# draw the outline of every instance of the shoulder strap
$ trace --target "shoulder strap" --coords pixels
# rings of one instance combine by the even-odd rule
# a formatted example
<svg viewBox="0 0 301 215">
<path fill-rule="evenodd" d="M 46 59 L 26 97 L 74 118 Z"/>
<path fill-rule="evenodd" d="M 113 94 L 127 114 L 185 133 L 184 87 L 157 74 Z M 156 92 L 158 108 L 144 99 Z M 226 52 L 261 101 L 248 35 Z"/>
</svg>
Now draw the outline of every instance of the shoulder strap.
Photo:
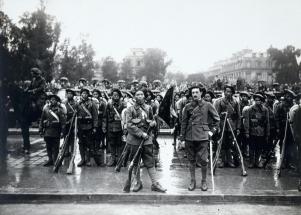
<svg viewBox="0 0 301 215">
<path fill-rule="evenodd" d="M 56 115 L 58 114 L 56 114 L 50 109 L 48 109 L 49 113 L 59 122 L 59 117 Z"/>
<path fill-rule="evenodd" d="M 88 116 L 92 118 L 92 114 L 90 112 L 82 102 L 81 105 L 81 106 L 85 112 L 86 112 Z"/>
</svg>

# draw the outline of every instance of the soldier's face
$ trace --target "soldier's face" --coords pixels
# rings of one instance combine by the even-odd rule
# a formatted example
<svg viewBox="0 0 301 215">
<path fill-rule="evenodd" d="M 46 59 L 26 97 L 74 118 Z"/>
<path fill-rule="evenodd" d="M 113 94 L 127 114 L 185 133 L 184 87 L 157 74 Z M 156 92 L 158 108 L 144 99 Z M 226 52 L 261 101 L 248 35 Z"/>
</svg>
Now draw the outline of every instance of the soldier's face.
<svg viewBox="0 0 301 215">
<path fill-rule="evenodd" d="M 196 88 L 192 89 L 192 96 L 193 100 L 199 100 L 201 97 L 201 93 L 199 88 Z"/>
<path fill-rule="evenodd" d="M 112 97 L 113 100 L 118 101 L 120 98 L 118 93 L 117 92 L 113 92 Z"/>
<path fill-rule="evenodd" d="M 135 98 L 138 103 L 140 103 L 144 101 L 144 93 L 141 91 L 137 91 L 135 95 Z"/>
<path fill-rule="evenodd" d="M 205 94 L 204 99 L 205 101 L 210 102 L 212 101 L 212 99 L 210 95 L 211 94 Z"/>
<path fill-rule="evenodd" d="M 57 102 L 56 98 L 52 97 L 50 100 L 50 104 L 52 105 L 56 105 L 57 103 Z"/>
<path fill-rule="evenodd" d="M 67 95 L 67 99 L 72 99 L 74 95 L 72 94 L 74 93 L 68 92 Z"/>
<path fill-rule="evenodd" d="M 99 98 L 99 94 L 97 92 L 93 92 L 93 94 L 92 94 L 94 98 Z"/>
<path fill-rule="evenodd" d="M 255 98 L 254 100 L 256 105 L 261 105 L 262 102 L 261 101 L 259 98 Z"/>
<path fill-rule="evenodd" d="M 83 99 L 87 99 L 88 97 L 88 93 L 85 91 L 83 91 L 81 95 L 81 96 Z"/>
<path fill-rule="evenodd" d="M 241 98 L 241 100 L 246 102 L 247 100 L 248 102 L 248 97 L 246 95 L 242 95 Z"/>
<path fill-rule="evenodd" d="M 226 97 L 232 97 L 232 90 L 230 88 L 226 88 L 226 89 L 224 93 Z"/>
</svg>

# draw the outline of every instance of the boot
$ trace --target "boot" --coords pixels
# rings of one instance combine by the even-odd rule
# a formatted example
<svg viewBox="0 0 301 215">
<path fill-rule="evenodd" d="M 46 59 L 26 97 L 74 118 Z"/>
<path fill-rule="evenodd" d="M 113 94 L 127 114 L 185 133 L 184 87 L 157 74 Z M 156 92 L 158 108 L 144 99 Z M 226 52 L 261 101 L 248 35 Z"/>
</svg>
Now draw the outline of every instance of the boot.
<svg viewBox="0 0 301 215">
<path fill-rule="evenodd" d="M 300 193 L 301 191 L 301 179 L 299 179 L 298 190 Z"/>
<path fill-rule="evenodd" d="M 201 183 L 201 190 L 203 191 L 207 191 L 208 188 L 206 180 L 202 180 Z"/>
<path fill-rule="evenodd" d="M 43 164 L 43 166 L 48 167 L 49 166 L 53 166 L 54 164 L 52 160 L 49 160 Z"/>
<path fill-rule="evenodd" d="M 128 178 L 124 186 L 123 191 L 123 192 L 128 193 L 130 192 L 131 182 L 130 180 L 129 182 Z"/>
<path fill-rule="evenodd" d="M 196 187 L 195 171 L 195 164 L 190 164 L 189 168 L 191 177 L 191 181 L 189 186 L 188 189 L 189 191 L 193 191 Z"/>
<path fill-rule="evenodd" d="M 79 148 L 81 159 L 81 161 L 79 162 L 77 166 L 80 167 L 84 166 L 86 164 L 85 157 L 85 149 L 84 148 L 80 143 Z"/>
<path fill-rule="evenodd" d="M 154 191 L 164 193 L 168 190 L 164 188 L 159 184 L 161 183 L 157 182 L 156 183 L 151 185 L 151 190 Z"/>
<path fill-rule="evenodd" d="M 250 149 L 249 156 L 250 156 L 248 168 L 255 168 L 255 153 L 253 149 Z"/>
<path fill-rule="evenodd" d="M 136 183 L 135 183 L 132 191 L 135 192 L 136 192 L 140 191 L 143 187 L 143 185 L 140 178 L 140 169 L 137 168 L 139 167 L 135 167 L 135 172 L 134 170 L 135 175 L 135 179 Z"/>
<path fill-rule="evenodd" d="M 227 166 L 229 166 L 231 168 L 235 168 L 234 162 L 232 157 L 232 153 L 230 149 L 229 148 L 226 152 L 226 157 L 227 161 L 226 159 Z"/>
<path fill-rule="evenodd" d="M 116 165 L 116 163 L 115 156 L 113 155 L 111 155 L 108 163 L 107 164 L 108 167 L 112 167 Z"/>
<path fill-rule="evenodd" d="M 156 175 L 155 168 L 154 167 L 146 169 L 148 170 L 148 173 L 152 182 L 151 190 L 153 191 L 160 192 L 164 192 L 162 193 L 166 192 L 166 189 L 161 186 L 159 182 L 158 183 L 156 179 Z"/>
<path fill-rule="evenodd" d="M 226 159 L 225 154 L 225 150 L 221 150 L 221 153 L 219 159 L 218 157 L 218 161 L 217 164 L 218 168 L 224 168 L 225 164 L 226 163 L 224 163 Z"/>
</svg>

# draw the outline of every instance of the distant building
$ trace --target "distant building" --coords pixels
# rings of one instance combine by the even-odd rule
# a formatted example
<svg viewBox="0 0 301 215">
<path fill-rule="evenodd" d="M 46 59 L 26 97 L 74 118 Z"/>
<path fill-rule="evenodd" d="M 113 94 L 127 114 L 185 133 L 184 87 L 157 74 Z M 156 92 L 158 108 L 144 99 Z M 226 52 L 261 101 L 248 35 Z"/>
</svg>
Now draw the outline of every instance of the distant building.
<svg viewBox="0 0 301 215">
<path fill-rule="evenodd" d="M 272 70 L 272 64 L 268 57 L 267 53 L 262 53 L 254 52 L 250 49 L 245 49 L 241 51 L 233 54 L 231 58 L 223 60 L 217 62 L 204 73 L 205 77 L 214 77 L 217 79 L 224 80 L 231 84 L 235 84 L 238 78 L 242 78 L 248 83 L 256 83 L 262 81 L 268 83 L 272 83 L 273 79 Z"/>
<path fill-rule="evenodd" d="M 143 58 L 145 53 L 144 49 L 140 48 L 132 48 L 129 55 L 125 57 L 125 59 L 129 59 L 134 72 L 134 78 L 136 78 L 136 75 L 140 68 L 144 65 Z"/>
</svg>

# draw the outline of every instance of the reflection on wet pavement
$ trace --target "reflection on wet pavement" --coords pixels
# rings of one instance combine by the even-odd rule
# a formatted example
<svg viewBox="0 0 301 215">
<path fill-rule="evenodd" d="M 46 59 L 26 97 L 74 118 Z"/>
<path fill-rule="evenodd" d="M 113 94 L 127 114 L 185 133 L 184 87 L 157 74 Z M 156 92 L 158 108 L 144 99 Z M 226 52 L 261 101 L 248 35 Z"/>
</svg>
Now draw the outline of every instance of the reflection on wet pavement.
<svg viewBox="0 0 301 215">
<path fill-rule="evenodd" d="M 120 173 L 115 173 L 113 167 L 95 167 L 97 166 L 78 168 L 76 166 L 74 175 L 67 175 L 66 172 L 67 167 L 63 165 L 58 174 L 53 173 L 51 167 L 43 167 L 43 162 L 47 159 L 45 147 L 43 140 L 37 137 L 32 139 L 32 153 L 29 155 L 24 155 L 16 151 L 11 150 L 7 158 L 1 163 L 0 172 L 0 192 L 4 193 L 8 193 L 12 192 L 17 193 L 86 193 L 120 193 L 127 177 L 127 172 L 126 168 L 122 168 Z M 281 178 L 275 177 L 275 171 L 271 169 L 248 169 L 248 177 L 242 177 L 240 168 L 233 169 L 229 168 L 217 169 L 215 177 L 215 191 L 213 192 L 211 188 L 211 178 L 208 174 L 208 184 L 209 188 L 208 192 L 203 192 L 198 188 L 193 192 L 189 192 L 187 188 L 189 181 L 189 172 L 186 159 L 184 157 L 184 151 L 175 152 L 172 143 L 172 138 L 168 136 L 162 136 L 159 138 L 160 150 L 160 165 L 157 169 L 158 178 L 162 185 L 168 189 L 167 193 L 172 194 L 217 194 L 260 194 L 264 193 L 279 194 L 298 194 L 296 189 L 298 178 L 292 171 L 284 170 Z M 150 180 L 145 169 L 141 169 L 141 175 L 144 186 L 142 193 L 150 193 Z M 200 187 L 201 171 L 197 168 L 197 188 Z M 74 162 L 78 163 L 80 158 L 78 153 Z M 13 138 L 8 141 L 15 141 Z"/>
</svg>

